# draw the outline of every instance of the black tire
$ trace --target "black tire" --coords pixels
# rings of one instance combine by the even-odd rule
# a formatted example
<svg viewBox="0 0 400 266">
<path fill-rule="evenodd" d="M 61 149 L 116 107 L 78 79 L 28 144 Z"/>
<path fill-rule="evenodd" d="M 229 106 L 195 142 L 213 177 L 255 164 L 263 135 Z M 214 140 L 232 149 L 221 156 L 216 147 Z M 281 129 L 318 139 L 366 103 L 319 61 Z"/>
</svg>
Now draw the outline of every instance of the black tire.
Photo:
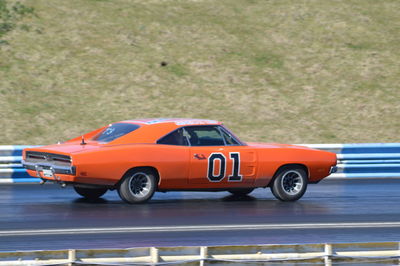
<svg viewBox="0 0 400 266">
<path fill-rule="evenodd" d="M 104 195 L 107 191 L 109 189 L 105 188 L 88 188 L 84 187 L 74 186 L 74 190 L 81 196 L 87 199 L 91 200 L 95 200 L 99 198 Z"/>
<path fill-rule="evenodd" d="M 156 189 L 156 173 L 152 169 L 146 168 L 137 168 L 130 171 L 124 176 L 122 181 L 118 189 L 118 193 L 122 200 L 130 204 L 143 203 L 151 199 Z"/>
<path fill-rule="evenodd" d="M 273 194 L 276 198 L 282 201 L 295 201 L 301 198 L 304 194 L 307 188 L 308 180 L 307 174 L 305 170 L 298 166 L 287 166 L 280 169 L 275 178 L 271 187 L 270 187 Z"/>
<path fill-rule="evenodd" d="M 244 196 L 249 194 L 255 189 L 253 188 L 242 188 L 240 189 L 234 189 L 228 190 L 229 192 L 235 196 Z"/>
</svg>

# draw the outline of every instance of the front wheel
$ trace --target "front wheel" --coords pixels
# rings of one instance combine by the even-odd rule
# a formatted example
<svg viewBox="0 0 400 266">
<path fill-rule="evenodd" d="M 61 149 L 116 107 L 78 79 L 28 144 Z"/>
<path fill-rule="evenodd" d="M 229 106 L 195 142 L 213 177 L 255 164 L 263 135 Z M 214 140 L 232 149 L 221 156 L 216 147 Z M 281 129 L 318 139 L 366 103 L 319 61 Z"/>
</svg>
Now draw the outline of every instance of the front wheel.
<svg viewBox="0 0 400 266">
<path fill-rule="evenodd" d="M 74 186 L 74 190 L 80 195 L 85 198 L 91 200 L 95 200 L 101 197 L 102 196 L 106 193 L 108 189 L 106 188 L 88 188 L 84 187 Z"/>
<path fill-rule="evenodd" d="M 295 201 L 301 198 L 304 194 L 306 190 L 308 182 L 307 173 L 303 168 L 299 167 L 292 167 L 288 166 L 279 170 L 276 177 L 273 182 L 272 187 L 271 185 L 271 190 L 274 196 L 278 199 L 282 201 Z"/>
<path fill-rule="evenodd" d="M 135 169 L 127 173 L 124 177 L 118 189 L 118 192 L 122 200 L 126 202 L 131 204 L 138 203 L 142 203 L 150 200 L 154 193 L 156 188 L 156 175 L 153 170 L 144 168 L 140 169 Z"/>
</svg>

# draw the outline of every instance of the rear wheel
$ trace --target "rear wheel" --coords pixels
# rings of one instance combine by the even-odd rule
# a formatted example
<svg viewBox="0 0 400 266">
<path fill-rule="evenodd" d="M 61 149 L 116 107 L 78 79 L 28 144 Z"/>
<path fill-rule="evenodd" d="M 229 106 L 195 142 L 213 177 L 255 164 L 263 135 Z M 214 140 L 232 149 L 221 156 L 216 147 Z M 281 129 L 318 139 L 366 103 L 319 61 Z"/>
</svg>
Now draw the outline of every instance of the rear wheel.
<svg viewBox="0 0 400 266">
<path fill-rule="evenodd" d="M 307 173 L 303 168 L 294 166 L 287 166 L 280 169 L 275 178 L 271 187 L 271 191 L 276 198 L 282 201 L 295 201 L 301 198 L 304 194 L 306 190 L 308 182 Z"/>
<path fill-rule="evenodd" d="M 85 198 L 92 200 L 98 199 L 106 193 L 108 189 L 106 188 L 88 188 L 84 187 L 74 186 L 74 190 L 80 195 Z"/>
<path fill-rule="evenodd" d="M 253 188 L 243 188 L 241 189 L 234 189 L 228 190 L 229 192 L 235 196 L 244 196 L 249 194 L 255 189 Z"/>
<path fill-rule="evenodd" d="M 118 189 L 118 192 L 122 200 L 126 202 L 131 204 L 138 203 L 142 203 L 150 200 L 154 193 L 156 188 L 156 175 L 153 170 L 145 168 L 131 170 L 125 175 Z"/>
</svg>

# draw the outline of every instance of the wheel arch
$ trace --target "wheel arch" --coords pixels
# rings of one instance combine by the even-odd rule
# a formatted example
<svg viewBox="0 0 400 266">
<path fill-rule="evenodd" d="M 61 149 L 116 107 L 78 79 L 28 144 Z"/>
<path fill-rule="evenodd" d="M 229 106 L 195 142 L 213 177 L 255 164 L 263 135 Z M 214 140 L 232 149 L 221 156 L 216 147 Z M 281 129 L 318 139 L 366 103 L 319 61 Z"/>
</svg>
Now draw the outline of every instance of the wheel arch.
<svg viewBox="0 0 400 266">
<path fill-rule="evenodd" d="M 275 172 L 272 179 L 270 181 L 267 186 L 268 187 L 270 187 L 274 182 L 274 181 L 277 177 L 281 170 L 288 167 L 299 167 L 306 171 L 307 177 L 308 180 L 310 178 L 309 174 L 309 170 L 307 166 L 303 164 L 299 163 L 288 163 L 290 164 L 285 164 L 280 166 Z"/>
<path fill-rule="evenodd" d="M 131 168 L 126 171 L 125 172 L 121 177 L 119 181 L 115 184 L 115 187 L 118 188 L 124 179 L 129 173 L 143 169 L 149 169 L 154 172 L 156 180 L 156 182 L 157 186 L 158 186 L 160 179 L 160 175 L 158 169 L 152 166 L 136 166 Z"/>
</svg>

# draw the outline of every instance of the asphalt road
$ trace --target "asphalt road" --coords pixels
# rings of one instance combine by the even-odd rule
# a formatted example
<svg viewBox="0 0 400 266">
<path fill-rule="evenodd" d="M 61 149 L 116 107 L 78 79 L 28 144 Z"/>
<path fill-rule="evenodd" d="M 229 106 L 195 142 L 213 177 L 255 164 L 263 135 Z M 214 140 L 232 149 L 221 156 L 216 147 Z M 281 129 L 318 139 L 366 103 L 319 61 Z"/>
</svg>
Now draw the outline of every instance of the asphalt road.
<svg viewBox="0 0 400 266">
<path fill-rule="evenodd" d="M 256 189 L 249 197 L 235 198 L 227 192 L 179 192 L 157 193 L 149 203 L 138 205 L 129 205 L 122 202 L 115 191 L 109 192 L 98 202 L 88 202 L 78 196 L 72 188 L 63 189 L 56 185 L 0 185 L 0 251 L 81 248 L 120 248 L 152 246 L 213 245 L 267 244 L 282 243 L 363 242 L 400 241 L 400 179 L 387 179 L 369 180 L 325 180 L 318 184 L 309 186 L 306 194 L 300 201 L 291 203 L 280 202 L 273 197 L 269 189 Z"/>
</svg>

